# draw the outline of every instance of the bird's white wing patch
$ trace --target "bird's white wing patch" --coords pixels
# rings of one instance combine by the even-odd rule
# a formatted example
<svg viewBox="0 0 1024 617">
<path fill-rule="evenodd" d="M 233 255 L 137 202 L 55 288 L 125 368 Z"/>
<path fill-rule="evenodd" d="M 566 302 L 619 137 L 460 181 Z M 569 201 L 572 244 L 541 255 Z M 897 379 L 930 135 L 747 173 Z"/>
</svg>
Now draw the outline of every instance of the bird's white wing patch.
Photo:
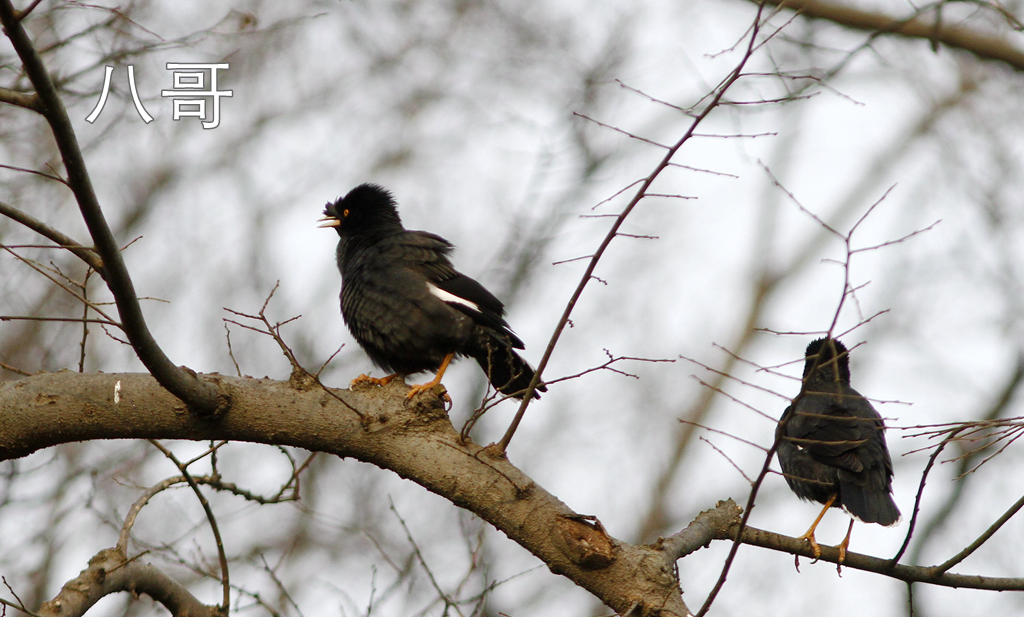
<svg viewBox="0 0 1024 617">
<path fill-rule="evenodd" d="M 457 304 L 469 308 L 474 311 L 481 312 L 479 306 L 475 303 L 439 288 L 430 282 L 427 282 L 428 289 L 432 295 L 449 304 Z"/>
</svg>

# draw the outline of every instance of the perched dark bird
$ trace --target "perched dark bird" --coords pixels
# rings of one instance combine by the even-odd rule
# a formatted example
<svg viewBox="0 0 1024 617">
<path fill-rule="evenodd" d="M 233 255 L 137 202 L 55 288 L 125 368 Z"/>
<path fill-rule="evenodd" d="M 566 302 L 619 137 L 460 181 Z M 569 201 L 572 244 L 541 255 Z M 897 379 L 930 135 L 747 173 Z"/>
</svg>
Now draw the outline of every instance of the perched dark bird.
<svg viewBox="0 0 1024 617">
<path fill-rule="evenodd" d="M 803 538 L 809 541 L 816 557 L 820 556 L 820 548 L 814 537 L 815 528 L 830 507 L 841 507 L 861 521 L 889 526 L 899 521 L 900 513 L 892 498 L 893 467 L 884 437 L 885 426 L 881 417 L 868 401 L 851 387 L 848 351 L 840 341 L 828 337 L 811 342 L 806 349 L 801 391 L 781 417 L 776 433 L 778 459 L 789 486 L 800 498 L 820 502 L 825 506 Z M 840 564 L 844 560 L 853 524 L 852 518 L 844 541 L 838 546 Z"/>
<path fill-rule="evenodd" d="M 384 385 L 396 376 L 405 376 L 424 371 L 437 372 L 433 381 L 412 387 L 410 397 L 439 383 L 450 361 L 456 356 L 474 357 L 498 392 L 522 398 L 535 373 L 533 368 L 513 350 L 525 347 L 505 322 L 503 303 L 476 281 L 455 270 L 449 258 L 453 245 L 435 234 L 404 229 L 391 193 L 375 184 L 361 184 L 325 208 L 322 227 L 335 227 L 340 237 L 336 258 L 342 276 L 341 311 L 349 330 L 374 363 L 392 375 L 379 380 L 362 375 L 359 379 Z M 542 384 L 537 390 L 546 391 Z"/>
</svg>

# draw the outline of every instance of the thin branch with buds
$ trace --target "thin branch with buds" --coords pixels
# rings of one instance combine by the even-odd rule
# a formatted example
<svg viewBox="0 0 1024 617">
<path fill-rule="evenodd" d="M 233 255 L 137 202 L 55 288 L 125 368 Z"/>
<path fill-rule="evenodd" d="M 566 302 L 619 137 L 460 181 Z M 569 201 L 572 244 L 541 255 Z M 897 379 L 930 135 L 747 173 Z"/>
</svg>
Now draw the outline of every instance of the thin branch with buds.
<svg viewBox="0 0 1024 617">
<path fill-rule="evenodd" d="M 670 165 L 675 154 L 694 136 L 696 129 L 718 105 L 730 87 L 740 79 L 743 70 L 758 44 L 757 39 L 760 29 L 763 8 L 759 8 L 751 31 L 749 43 L 745 52 L 736 66 L 714 91 L 708 104 L 696 115 L 683 135 L 671 146 L 649 175 L 643 178 L 637 191 L 615 220 L 604 238 L 591 258 L 575 290 L 569 300 L 557 324 L 519 408 L 505 434 L 495 447 L 498 453 L 504 454 L 530 403 L 534 392 L 541 381 L 542 374 L 547 365 L 576 305 L 606 250 L 618 234 L 620 228 L 626 219 L 645 196 L 647 191 L 661 173 Z"/>
<path fill-rule="evenodd" d="M 316 373 L 311 373 L 300 364 L 289 346 L 284 340 L 280 331 L 282 326 L 299 319 L 301 315 L 295 316 L 281 322 L 276 322 L 272 324 L 266 314 L 267 308 L 279 285 L 278 281 L 268 295 L 257 315 L 252 315 L 226 308 L 222 309 L 235 315 L 261 323 L 263 328 L 251 326 L 231 319 L 223 318 L 224 323 L 231 323 L 260 334 L 270 336 L 278 345 L 292 366 L 291 380 L 300 383 L 310 380 L 314 382 L 328 394 L 343 404 L 362 419 L 366 419 L 365 414 L 348 403 L 334 390 L 328 387 L 320 381 L 320 375 L 329 362 L 340 352 L 340 348 L 324 363 Z"/>
</svg>

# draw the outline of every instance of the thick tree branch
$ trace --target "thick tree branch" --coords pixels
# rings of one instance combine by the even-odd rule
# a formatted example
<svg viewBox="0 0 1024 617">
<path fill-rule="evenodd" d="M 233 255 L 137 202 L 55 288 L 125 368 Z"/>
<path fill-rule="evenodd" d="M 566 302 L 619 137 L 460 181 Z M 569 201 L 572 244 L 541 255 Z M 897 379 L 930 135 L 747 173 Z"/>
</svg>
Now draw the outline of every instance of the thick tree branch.
<svg viewBox="0 0 1024 617">
<path fill-rule="evenodd" d="M 940 21 L 918 17 L 901 19 L 832 2 L 817 0 L 765 0 L 767 4 L 797 11 L 805 17 L 826 20 L 849 28 L 882 34 L 891 34 L 941 43 L 947 47 L 964 50 L 980 58 L 1002 62 L 1019 71 L 1024 71 L 1024 52 L 1001 38 L 978 31 L 945 24 Z M 761 0 L 750 0 L 757 3 Z"/>
<path fill-rule="evenodd" d="M 673 568 L 674 562 L 713 540 L 733 540 L 739 525 L 740 509 L 730 500 L 699 516 L 686 530 L 651 545 L 634 546 L 610 537 L 595 520 L 575 513 L 505 459 L 478 445 L 462 441 L 445 414 L 441 400 L 425 395 L 406 401 L 407 387 L 396 381 L 384 388 L 370 386 L 356 391 L 336 390 L 329 393 L 318 387 L 296 387 L 294 383 L 210 375 L 209 379 L 231 392 L 234 406 L 215 423 L 187 413 L 183 405 L 146 374 L 83 374 L 69 372 L 38 375 L 0 385 L 0 459 L 12 459 L 55 444 L 97 439 L 142 438 L 243 441 L 294 446 L 358 459 L 390 470 L 477 514 L 545 562 L 553 572 L 566 576 L 620 613 L 633 609 L 632 616 L 688 615 Z M 843 565 L 910 582 L 979 589 L 1024 590 L 1024 578 L 999 578 L 941 572 L 937 567 L 894 565 L 891 560 L 848 552 Z M 813 556 L 807 542 L 746 526 L 740 542 L 798 555 Z M 839 554 L 835 548 L 822 547 L 822 561 L 837 562 Z"/>
<path fill-rule="evenodd" d="M 123 552 L 114 547 L 98 552 L 89 562 L 89 567 L 81 572 L 79 576 L 65 584 L 55 598 L 43 604 L 37 614 L 41 617 L 80 617 L 104 596 L 123 591 L 146 594 L 165 606 L 175 617 L 217 617 L 221 615 L 219 607 L 205 605 L 197 599 L 183 586 L 154 566 L 127 559 Z"/>
<path fill-rule="evenodd" d="M 938 567 L 915 566 L 895 564 L 890 560 L 847 551 L 842 566 L 882 574 L 902 581 L 927 583 L 947 587 L 1005 591 L 1009 590 L 1024 591 L 1024 578 L 1010 578 L 948 573 L 940 571 Z M 743 529 L 742 543 L 804 556 L 813 559 L 814 555 L 810 545 L 807 541 L 747 526 Z M 838 551 L 836 547 L 822 545 L 820 560 L 838 564 Z M 735 527 L 727 533 L 720 534 L 717 539 L 732 540 L 735 533 Z"/>
<path fill-rule="evenodd" d="M 449 420 L 439 399 L 425 394 L 407 402 L 407 387 L 396 380 L 384 388 L 373 386 L 355 391 L 336 390 L 329 393 L 317 386 L 298 386 L 301 382 L 282 382 L 211 375 L 205 376 L 232 396 L 233 406 L 215 423 L 186 412 L 186 407 L 145 374 L 82 374 L 69 372 L 38 375 L 0 385 L 0 459 L 19 457 L 52 445 L 82 440 L 132 438 L 245 441 L 293 446 L 355 458 L 395 472 L 483 518 L 546 563 L 553 572 L 566 576 L 621 614 L 633 608 L 632 617 L 688 615 L 673 568 L 675 556 L 656 546 L 633 546 L 610 537 L 596 521 L 576 513 L 502 457 L 495 457 L 477 444 L 462 442 Z"/>
<path fill-rule="evenodd" d="M 50 75 L 27 35 L 10 0 L 0 0 L 0 22 L 23 64 L 25 72 L 35 88 L 37 104 L 50 126 L 67 172 L 68 179 L 104 267 L 101 273 L 115 299 L 125 333 L 143 364 L 167 390 L 199 412 L 207 415 L 222 412 L 230 403 L 229 399 L 210 384 L 201 380 L 192 372 L 174 365 L 155 341 L 148 329 L 131 279 L 115 239 L 106 221 L 91 183 L 73 127 Z"/>
<path fill-rule="evenodd" d="M 728 531 L 737 529 L 741 521 L 743 510 L 730 498 L 729 500 L 717 502 L 716 508 L 702 512 L 683 530 L 667 538 L 660 539 L 656 544 L 677 560 L 709 545 L 710 541 L 717 538 Z"/>
</svg>

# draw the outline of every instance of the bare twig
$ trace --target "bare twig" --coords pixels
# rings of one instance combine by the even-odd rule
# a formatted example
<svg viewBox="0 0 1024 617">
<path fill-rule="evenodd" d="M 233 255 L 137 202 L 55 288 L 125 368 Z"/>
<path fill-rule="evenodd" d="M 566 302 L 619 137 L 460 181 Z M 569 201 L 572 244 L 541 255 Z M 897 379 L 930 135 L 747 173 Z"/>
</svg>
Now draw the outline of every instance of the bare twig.
<svg viewBox="0 0 1024 617">
<path fill-rule="evenodd" d="M 31 260 L 25 258 L 4 246 L 0 245 L 1 248 L 9 253 L 17 259 L 35 270 L 50 280 L 62 289 L 84 304 L 88 305 L 105 318 L 108 324 L 115 325 L 119 328 L 124 329 L 121 324 L 116 322 L 108 315 L 96 304 L 89 301 L 84 296 L 73 290 L 66 284 L 58 279 L 48 271 L 48 269 Z M 39 318 L 45 320 L 51 320 L 81 321 L 79 318 Z"/>
<path fill-rule="evenodd" d="M 747 522 L 754 506 L 759 489 L 768 473 L 772 459 L 778 446 L 777 440 L 768 451 L 762 468 L 752 485 L 750 494 L 737 529 L 731 537 L 733 541 L 719 577 L 696 617 L 703 617 L 710 608 L 724 584 L 739 547 L 742 542 L 742 536 L 747 527 Z"/>
<path fill-rule="evenodd" d="M 302 613 L 301 609 L 288 591 L 285 585 L 280 579 L 276 571 L 267 562 L 264 554 L 262 552 L 258 555 L 264 567 L 264 571 L 268 574 L 282 595 L 297 613 L 301 617 Z M 255 594 L 255 598 L 262 605 L 276 615 L 277 611 L 262 601 L 258 594 Z"/>
<path fill-rule="evenodd" d="M 84 374 L 84 366 L 87 350 L 87 342 L 89 331 L 87 321 L 83 321 L 82 330 L 83 331 L 80 343 L 79 372 Z M 82 296 L 88 299 L 88 281 L 94 269 L 88 268 L 81 284 Z M 89 303 L 84 303 L 82 318 L 84 320 L 88 319 L 89 309 Z"/>
<path fill-rule="evenodd" d="M 541 377 L 575 306 L 592 277 L 597 264 L 627 218 L 640 201 L 646 196 L 646 192 L 663 170 L 669 166 L 678 150 L 693 137 L 696 129 L 701 123 L 716 107 L 726 92 L 741 77 L 743 68 L 753 53 L 763 9 L 759 7 L 748 47 L 739 63 L 719 85 L 705 108 L 694 117 L 690 125 L 681 137 L 671 146 L 649 175 L 645 177 L 631 200 L 620 213 L 611 226 L 605 237 L 591 258 L 573 294 L 567 303 L 562 315 L 557 324 L 548 345 L 514 418 L 503 437 L 496 445 L 497 452 L 504 454 L 527 409 L 533 398 L 532 394 L 541 382 Z"/>
<path fill-rule="evenodd" d="M 157 494 L 177 484 L 188 482 L 184 476 L 176 476 L 164 480 L 149 488 L 134 502 L 126 516 L 120 532 L 116 548 L 127 555 L 128 549 L 128 541 L 133 527 L 138 515 L 146 504 Z"/>
<path fill-rule="evenodd" d="M 266 329 L 263 330 L 224 318 L 225 322 L 233 323 L 239 326 L 272 337 L 292 366 L 293 374 L 297 373 L 308 375 L 313 375 L 300 365 L 293 352 L 281 336 L 280 331 L 282 326 L 299 319 L 301 315 L 292 317 L 284 321 L 271 324 L 266 315 L 266 310 L 281 282 L 277 281 L 265 300 L 257 315 L 251 315 L 243 313 L 224 307 L 223 309 L 233 314 L 262 323 Z"/>
<path fill-rule="evenodd" d="M 151 439 L 150 442 L 178 467 L 200 502 L 205 512 L 214 537 L 220 562 L 223 595 L 221 607 L 222 613 L 226 614 L 230 606 L 230 589 L 228 563 L 223 543 L 215 517 L 208 501 L 199 489 L 198 484 L 188 472 L 186 466 L 182 464 L 172 452 L 156 440 Z"/>
<path fill-rule="evenodd" d="M 327 362 L 314 374 L 310 372 L 301 365 L 290 348 L 284 340 L 280 333 L 280 328 L 302 316 L 296 316 L 283 321 L 272 324 L 265 314 L 268 305 L 279 285 L 279 280 L 269 294 L 257 315 L 252 315 L 240 312 L 224 307 L 223 309 L 235 315 L 263 323 L 264 330 L 229 319 L 223 318 L 225 322 L 232 323 L 241 327 L 273 338 L 292 365 L 292 379 L 312 379 L 317 384 L 328 394 L 333 397 L 359 416 L 361 419 L 365 419 L 365 415 L 342 398 L 334 391 L 321 382 L 319 376 Z M 340 350 L 330 357 L 332 358 L 339 352 Z"/>
<path fill-rule="evenodd" d="M 28 614 L 34 617 L 39 617 L 27 608 L 24 603 L 8 582 L 5 577 L 0 577 L 4 585 L 16 600 L 18 604 L 11 603 L 8 601 L 0 599 L 0 603 L 6 606 L 10 606 Z"/>
<path fill-rule="evenodd" d="M 103 262 L 93 248 L 83 246 L 76 241 L 57 230 L 50 227 L 24 212 L 0 201 L 0 213 L 16 221 L 49 239 L 71 252 L 78 257 L 94 270 L 102 274 L 103 268 Z"/>
<path fill-rule="evenodd" d="M 236 375 L 240 377 L 243 376 L 239 365 L 233 353 L 233 351 L 230 336 L 230 330 L 228 326 L 226 320 L 224 324 L 226 335 L 226 342 L 229 356 L 236 370 Z"/>
<path fill-rule="evenodd" d="M 16 367 L 7 364 L 0 361 L 0 368 L 19 374 L 26 376 L 31 376 L 32 373 Z"/>
<path fill-rule="evenodd" d="M 33 95 L 20 92 L 6 88 L 0 88 L 0 102 L 6 103 L 34 111 L 40 112 L 38 98 Z"/>
<path fill-rule="evenodd" d="M 120 324 L 106 319 L 84 318 L 74 318 L 31 316 L 0 315 L 0 321 L 29 321 L 52 322 L 70 322 L 87 324 L 92 323 L 100 324 L 120 328 Z"/>
<path fill-rule="evenodd" d="M 17 18 L 19 21 L 24 19 L 40 4 L 42 0 L 34 0 L 31 4 L 23 10 L 17 13 Z"/>
<path fill-rule="evenodd" d="M 580 113 L 574 112 L 574 116 L 579 117 L 595 124 L 603 128 L 609 129 L 622 134 L 630 138 L 655 146 L 659 148 L 669 150 L 670 146 L 648 139 L 614 126 L 606 124 L 597 120 Z"/>
<path fill-rule="evenodd" d="M 736 469 L 737 472 L 752 486 L 754 482 L 733 459 L 713 443 L 701 435 L 700 440 L 705 442 L 719 454 Z"/>
<path fill-rule="evenodd" d="M 225 482 L 216 476 L 193 476 L 192 480 L 197 484 L 208 486 L 216 490 L 230 493 L 262 505 L 299 500 L 299 476 L 309 465 L 316 456 L 315 452 L 309 455 L 301 465 L 296 466 L 294 460 L 288 457 L 292 467 L 292 474 L 273 497 L 265 497 L 239 487 L 232 483 Z M 127 544 L 136 519 L 141 510 L 155 495 L 176 485 L 189 483 L 189 478 L 185 475 L 168 478 L 147 489 L 133 504 L 124 520 L 116 547 L 127 555 Z M 185 468 L 197 459 L 182 464 Z M 209 450 L 200 457 L 210 454 Z M 285 496 L 290 489 L 290 494 Z M 229 442 L 221 442 L 222 445 Z"/>
<path fill-rule="evenodd" d="M 679 357 L 699 366 L 725 380 L 732 380 L 744 386 L 752 388 L 786 401 L 790 401 L 790 397 L 775 391 L 771 389 L 738 377 L 729 372 L 717 369 L 695 359 L 684 356 Z M 712 390 L 718 393 L 724 392 L 720 384 L 712 384 L 696 378 L 701 383 Z M 751 408 L 765 417 L 774 421 L 775 418 L 758 410 Z M 737 357 L 736 361 L 740 361 Z"/>
<path fill-rule="evenodd" d="M 418 561 L 426 573 L 439 598 L 445 604 L 445 614 L 447 614 L 447 609 L 452 607 L 461 617 L 463 615 L 458 602 L 442 589 L 422 554 L 417 544 L 404 520 L 398 512 L 389 496 L 389 507 L 398 519 L 402 527 Z"/>
<path fill-rule="evenodd" d="M 906 535 L 903 543 L 900 548 L 891 560 L 892 564 L 896 564 L 905 552 L 909 545 L 914 533 L 917 524 L 920 511 L 920 506 L 927 480 L 936 460 L 945 447 L 954 437 L 954 435 L 950 435 L 938 446 L 929 458 L 928 462 L 921 476 L 912 514 Z"/>
<path fill-rule="evenodd" d="M 952 567 L 964 560 L 982 545 L 1004 524 L 1024 506 L 1024 496 L 1022 496 L 1001 515 L 991 526 L 969 545 L 957 554 L 945 562 L 935 567 L 935 571 L 939 573 L 945 573 Z"/>
<path fill-rule="evenodd" d="M 973 464 L 982 449 L 975 449 L 958 458 L 957 469 L 954 473 L 957 480 L 950 495 L 932 515 L 917 536 L 918 541 L 914 551 L 911 555 L 911 561 L 915 562 L 929 539 L 941 528 L 962 501 L 966 486 L 968 470 L 978 468 Z M 958 442 L 962 434 L 968 434 L 975 430 L 976 425 L 957 423 L 948 425 L 950 429 L 944 433 L 945 437 L 929 458 L 915 502 L 915 510 L 907 536 L 900 550 L 892 559 L 895 563 L 907 549 L 918 519 L 918 512 L 922 496 L 925 478 L 933 467 L 942 450 L 949 444 Z M 978 424 L 986 425 L 997 420 L 1009 406 L 1024 381 L 1024 353 L 1018 355 L 1016 366 L 993 403 L 981 416 L 982 420 Z"/>
<path fill-rule="evenodd" d="M 696 424 L 686 420 L 680 420 L 680 422 L 691 424 L 708 432 L 719 434 L 726 437 L 752 447 L 765 453 L 768 453 L 768 448 L 749 440 L 740 437 L 732 433 L 723 430 L 710 427 L 704 425 Z"/>
<path fill-rule="evenodd" d="M 0 164 L 0 168 L 12 170 L 39 176 L 48 179 L 58 182 L 70 188 L 68 181 L 55 173 L 47 173 L 36 170 L 9 165 L 4 164 Z"/>
<path fill-rule="evenodd" d="M 613 356 L 608 349 L 603 349 L 608 359 L 604 363 L 581 371 L 577 373 L 561 377 L 545 382 L 547 384 L 552 384 L 576 379 L 588 374 L 599 371 L 609 371 L 627 377 L 638 379 L 637 375 L 616 368 L 612 365 L 625 361 L 649 363 L 674 363 L 675 359 L 655 358 L 648 358 L 624 356 Z"/>
</svg>

